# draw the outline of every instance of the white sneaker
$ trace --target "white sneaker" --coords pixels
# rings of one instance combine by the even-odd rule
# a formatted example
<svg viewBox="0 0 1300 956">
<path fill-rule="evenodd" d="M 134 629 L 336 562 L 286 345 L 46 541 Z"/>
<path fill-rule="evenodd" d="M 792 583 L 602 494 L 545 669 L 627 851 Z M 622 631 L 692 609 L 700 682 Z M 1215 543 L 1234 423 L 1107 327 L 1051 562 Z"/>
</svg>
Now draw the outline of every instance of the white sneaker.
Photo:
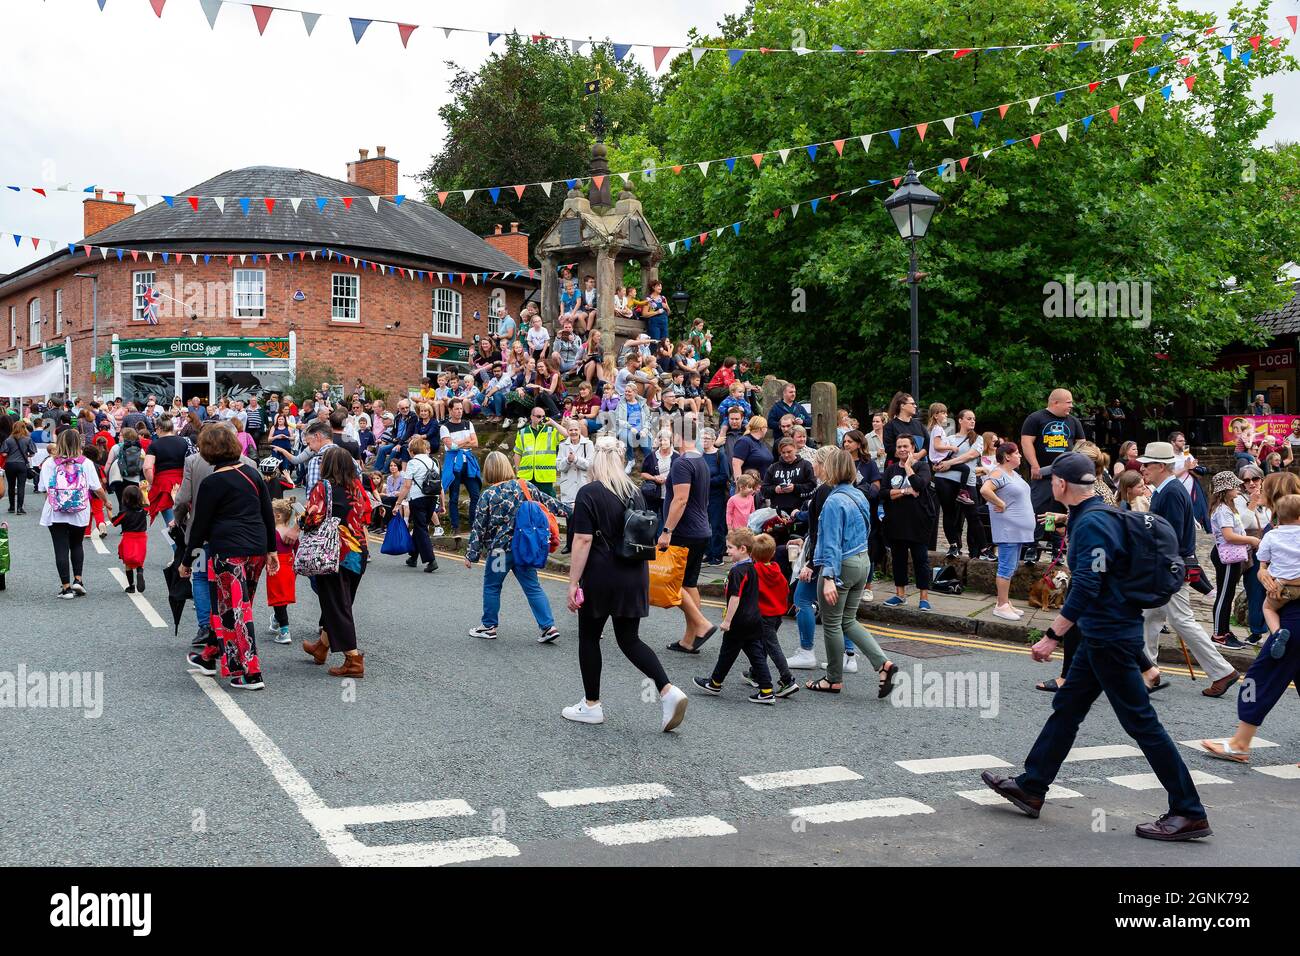
<svg viewBox="0 0 1300 956">
<path fill-rule="evenodd" d="M 524 429 L 528 424 L 528 418 L 524 417 L 520 417 L 517 422 L 516 428 L 520 430 Z"/>
<path fill-rule="evenodd" d="M 285 628 L 273 630 L 273 641 L 278 644 L 285 645 L 292 643 L 289 627 L 283 627 Z"/>
<path fill-rule="evenodd" d="M 1212 589 L 1209 593 L 1205 595 L 1205 599 L 1208 603 L 1213 604 L 1216 600 L 1218 592 L 1217 587 Z"/>
<path fill-rule="evenodd" d="M 495 640 L 497 636 L 496 628 L 489 628 L 479 625 L 469 630 L 469 636 L 476 638 L 491 640 Z"/>
<path fill-rule="evenodd" d="M 994 608 L 993 613 L 994 616 L 1008 621 L 1019 622 L 1022 616 L 1012 607 L 1008 605 L 999 605 Z"/>
<path fill-rule="evenodd" d="M 441 526 L 436 526 L 433 530 L 433 537 L 439 537 L 444 536 L 445 532 Z"/>
<path fill-rule="evenodd" d="M 874 601 L 874 592 L 870 589 L 864 589 L 861 595 L 861 601 L 871 602 Z"/>
<path fill-rule="evenodd" d="M 858 664 L 856 659 L 856 655 L 845 654 L 843 662 L 843 671 L 849 673 L 858 673 Z"/>
<path fill-rule="evenodd" d="M 800 648 L 796 653 L 787 658 L 787 664 L 792 669 L 815 669 L 817 666 L 817 660 L 812 650 Z"/>
<path fill-rule="evenodd" d="M 598 703 L 593 706 L 589 706 L 584 699 L 574 705 L 563 708 L 562 715 L 565 719 L 576 722 L 591 724 L 599 724 L 604 722 L 602 705 Z"/>
<path fill-rule="evenodd" d="M 666 732 L 674 730 L 683 720 L 689 700 L 686 694 L 675 686 L 670 685 L 666 693 L 661 696 L 662 712 L 662 718 L 661 731 Z"/>
</svg>

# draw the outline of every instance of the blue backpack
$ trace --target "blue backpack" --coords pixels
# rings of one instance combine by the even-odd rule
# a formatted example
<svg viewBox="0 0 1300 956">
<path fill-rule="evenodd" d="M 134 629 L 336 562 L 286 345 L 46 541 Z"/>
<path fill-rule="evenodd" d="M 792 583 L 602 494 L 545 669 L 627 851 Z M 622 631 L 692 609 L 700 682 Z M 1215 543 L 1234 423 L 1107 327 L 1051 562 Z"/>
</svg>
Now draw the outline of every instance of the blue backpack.
<svg viewBox="0 0 1300 956">
<path fill-rule="evenodd" d="M 542 569 L 546 566 L 552 543 L 552 516 L 539 502 L 532 500 L 525 483 L 520 481 L 526 499 L 516 511 L 510 549 L 514 564 L 518 568 Z"/>
</svg>

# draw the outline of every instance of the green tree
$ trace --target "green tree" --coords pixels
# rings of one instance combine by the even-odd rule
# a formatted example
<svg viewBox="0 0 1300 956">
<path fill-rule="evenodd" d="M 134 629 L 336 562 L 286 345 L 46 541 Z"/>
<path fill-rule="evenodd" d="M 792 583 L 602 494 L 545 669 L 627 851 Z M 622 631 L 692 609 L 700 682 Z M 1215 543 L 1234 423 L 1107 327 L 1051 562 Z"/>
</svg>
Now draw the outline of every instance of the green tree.
<svg viewBox="0 0 1300 956">
<path fill-rule="evenodd" d="M 447 198 L 443 211 L 476 233 L 487 235 L 498 222 L 517 221 L 530 236 L 530 248 L 556 219 L 567 191 L 563 179 L 587 175 L 594 136 L 588 126 L 594 111 L 594 98 L 583 94 L 586 82 L 601 77 L 601 102 L 607 119 L 606 142 L 614 143 L 647 127 L 654 100 L 654 85 L 647 72 L 629 57 L 616 64 L 609 44 L 591 46 L 589 55 L 575 54 L 566 43 L 546 40 L 533 44 L 527 37 L 512 35 L 503 39 L 505 51 L 493 54 L 477 71 L 469 72 L 449 64 L 457 72 L 451 84 L 452 100 L 438 111 L 447 129 L 446 144 L 422 175 L 427 202 L 438 205 L 437 192 L 503 185 L 495 205 L 487 191 L 476 193 L 467 205 L 457 191 Z M 538 187 L 529 187 L 520 199 L 509 186 L 544 181 L 558 182 L 548 196 Z"/>
<path fill-rule="evenodd" d="M 1013 425 L 1055 385 L 1068 385 L 1085 405 L 1119 394 L 1132 406 L 1158 409 L 1183 392 L 1205 399 L 1228 394 L 1232 373 L 1206 370 L 1226 344 L 1261 339 L 1250 317 L 1284 303 L 1290 292 L 1276 280 L 1291 258 L 1300 212 L 1283 198 L 1300 189 L 1294 153 L 1254 145 L 1273 113 L 1271 96 L 1251 98 L 1252 80 L 1296 65 L 1284 47 L 1251 49 L 1246 38 L 1267 31 L 1268 3 L 1232 11 L 1238 27 L 1230 63 L 1219 52 L 1225 38 L 1200 37 L 1200 63 L 1178 68 L 1181 46 L 1162 46 L 1157 36 L 1172 26 L 1205 27 L 1217 18 L 1180 12 L 1159 0 L 960 0 L 940 6 L 881 0 L 812 5 L 796 0 L 757 0 L 742 37 L 731 22 L 725 42 L 748 47 L 943 47 L 1151 34 L 1143 45 L 972 54 L 965 56 L 746 55 L 734 68 L 719 54 L 675 58 L 652 123 L 657 136 L 611 154 L 612 170 L 737 156 L 733 173 L 715 161 L 708 176 L 665 168 L 636 186 L 661 241 L 744 220 L 742 229 L 669 257 L 660 270 L 669 289 L 682 280 L 692 295 L 691 311 L 715 325 L 721 349 L 761 350 L 765 370 L 802 382 L 830 378 L 862 410 L 909 386 L 907 253 L 881 203 L 911 159 L 919 170 L 948 162 L 948 175 L 922 177 L 943 199 L 921 254 L 921 401 L 974 406 L 981 416 Z M 1046 318 L 1048 291 L 1071 276 L 1077 281 L 1134 283 L 1150 293 L 1150 323 L 1135 316 Z M 846 137 L 842 158 L 826 145 L 813 161 L 802 151 L 754 165 L 750 153 Z M 836 191 L 842 195 L 794 217 L 771 210 Z M 1159 89 L 1196 74 L 1191 97 L 1165 102 Z M 1122 93 L 1114 80 L 1055 99 L 1054 91 L 1129 72 Z M 940 118 L 986 109 L 980 128 L 960 117 L 950 136 Z M 1042 131 L 1044 139 L 980 157 L 981 151 Z M 913 128 L 901 131 L 899 149 L 884 131 L 930 120 L 924 142 Z M 1033 116 L 1022 102 L 1000 119 L 997 105 L 1043 95 Z M 873 179 L 887 181 L 850 197 L 842 194 Z M 866 154 L 856 136 L 877 132 Z M 1068 143 L 1052 130 L 1068 122 Z M 1144 113 L 1130 101 L 1146 92 Z M 1165 63 L 1153 81 L 1145 70 Z M 1117 124 L 1106 112 L 1120 103 Z M 953 162 L 973 156 L 964 172 Z"/>
</svg>

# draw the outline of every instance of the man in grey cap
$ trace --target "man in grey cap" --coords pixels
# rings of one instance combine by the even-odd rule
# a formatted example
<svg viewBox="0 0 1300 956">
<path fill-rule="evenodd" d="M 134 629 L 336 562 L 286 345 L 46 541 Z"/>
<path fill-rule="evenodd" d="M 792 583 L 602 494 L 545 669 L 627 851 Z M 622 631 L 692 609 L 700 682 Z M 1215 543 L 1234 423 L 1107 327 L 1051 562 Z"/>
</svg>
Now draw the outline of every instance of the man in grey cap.
<svg viewBox="0 0 1300 956">
<path fill-rule="evenodd" d="M 1162 607 L 1149 609 L 1144 612 L 1146 653 L 1153 660 L 1157 660 L 1160 629 L 1165 622 L 1188 646 L 1213 683 L 1201 692 L 1208 697 L 1221 697 L 1239 678 L 1238 671 L 1223 658 L 1192 612 L 1189 587 L 1184 586 Z M 1189 567 L 1196 564 L 1196 530 L 1192 499 L 1183 484 L 1174 474 L 1175 450 L 1169 442 L 1151 442 L 1139 459 L 1143 480 L 1153 491 L 1149 511 L 1167 519 L 1178 538 L 1180 554 L 1189 559 Z"/>
<path fill-rule="evenodd" d="M 1025 761 L 1025 772 L 1014 779 L 985 771 L 981 776 L 985 784 L 1031 817 L 1038 818 L 1049 788 L 1073 746 L 1079 729 L 1096 699 L 1104 692 L 1123 728 L 1136 742 L 1169 795 L 1169 812 L 1155 821 L 1136 825 L 1136 836 L 1161 841 L 1185 841 L 1210 836 L 1212 832 L 1192 779 L 1173 741 L 1159 722 L 1141 673 L 1143 610 L 1128 601 L 1117 579 L 1127 557 L 1125 532 L 1119 519 L 1095 493 L 1095 465 L 1082 454 L 1066 451 L 1040 472 L 1051 480 L 1054 499 L 1068 506 L 1070 539 L 1067 556 L 1072 579 L 1066 601 L 1042 639 L 1032 648 L 1033 659 L 1045 663 L 1069 631 L 1077 626 L 1081 638 L 1065 682 L 1055 694 L 1052 713 Z"/>
</svg>

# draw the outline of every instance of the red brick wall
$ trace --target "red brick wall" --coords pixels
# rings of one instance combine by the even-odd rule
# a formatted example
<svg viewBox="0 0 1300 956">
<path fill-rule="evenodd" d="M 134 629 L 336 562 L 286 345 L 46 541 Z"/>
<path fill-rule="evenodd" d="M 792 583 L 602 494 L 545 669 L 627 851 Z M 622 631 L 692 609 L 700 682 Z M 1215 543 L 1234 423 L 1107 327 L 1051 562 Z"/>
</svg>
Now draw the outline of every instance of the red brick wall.
<svg viewBox="0 0 1300 956">
<path fill-rule="evenodd" d="M 98 193 L 95 198 L 83 200 L 83 236 L 90 237 L 116 224 L 133 215 L 135 208 L 134 204 L 101 199 Z"/>
<path fill-rule="evenodd" d="M 390 197 L 400 193 L 399 178 L 399 162 L 395 159 L 385 156 L 385 147 L 379 147 L 377 157 L 367 158 L 368 150 L 361 150 L 361 159 L 347 163 L 347 181 L 363 187 L 381 196 Z"/>
<path fill-rule="evenodd" d="M 494 234 L 483 237 L 486 242 L 517 261 L 527 268 L 531 268 L 529 261 L 528 234 L 518 231 L 518 223 L 511 223 L 511 231 L 505 232 L 499 224 Z"/>
<path fill-rule="evenodd" d="M 35 296 L 42 298 L 42 314 L 51 320 L 43 326 L 43 346 L 57 345 L 71 335 L 73 390 L 89 394 L 92 327 L 91 281 L 73 278 L 73 271 L 99 274 L 99 352 L 107 353 L 113 332 L 124 338 L 167 338 L 188 336 L 286 337 L 292 328 L 297 334 L 297 357 L 331 363 L 349 385 L 357 378 L 397 394 L 418 383 L 423 375 L 422 334 L 433 335 L 433 290 L 438 284 L 354 269 L 339 262 L 250 262 L 243 267 L 266 271 L 266 318 L 256 323 L 232 318 L 233 270 L 240 265 L 226 266 L 224 256 L 195 264 L 186 256 L 164 265 L 156 253 L 154 262 L 76 257 L 68 270 L 18 292 L 0 293 L 0 359 L 10 357 L 8 317 L 10 306 L 18 310 L 17 348 L 29 349 L 28 302 Z M 222 318 L 184 319 L 180 304 L 164 300 L 158 326 L 131 321 L 132 272 L 154 270 L 157 283 L 171 285 L 171 294 L 186 301 L 185 287 L 201 292 L 199 316 L 211 315 L 215 305 L 206 303 L 207 296 L 220 294 Z M 493 282 L 478 284 L 453 284 L 462 297 L 462 345 L 487 332 L 488 299 L 492 288 L 504 287 L 510 312 L 518 314 L 527 287 Z M 357 324 L 331 321 L 331 276 L 336 273 L 360 275 L 360 319 Z M 64 330 L 59 336 L 54 333 L 54 296 L 59 287 L 64 293 Z M 41 362 L 39 352 L 29 351 L 23 356 L 26 368 Z M 292 299 L 298 290 L 307 296 L 301 303 Z M 477 309 L 483 317 L 477 322 L 472 315 Z"/>
</svg>

